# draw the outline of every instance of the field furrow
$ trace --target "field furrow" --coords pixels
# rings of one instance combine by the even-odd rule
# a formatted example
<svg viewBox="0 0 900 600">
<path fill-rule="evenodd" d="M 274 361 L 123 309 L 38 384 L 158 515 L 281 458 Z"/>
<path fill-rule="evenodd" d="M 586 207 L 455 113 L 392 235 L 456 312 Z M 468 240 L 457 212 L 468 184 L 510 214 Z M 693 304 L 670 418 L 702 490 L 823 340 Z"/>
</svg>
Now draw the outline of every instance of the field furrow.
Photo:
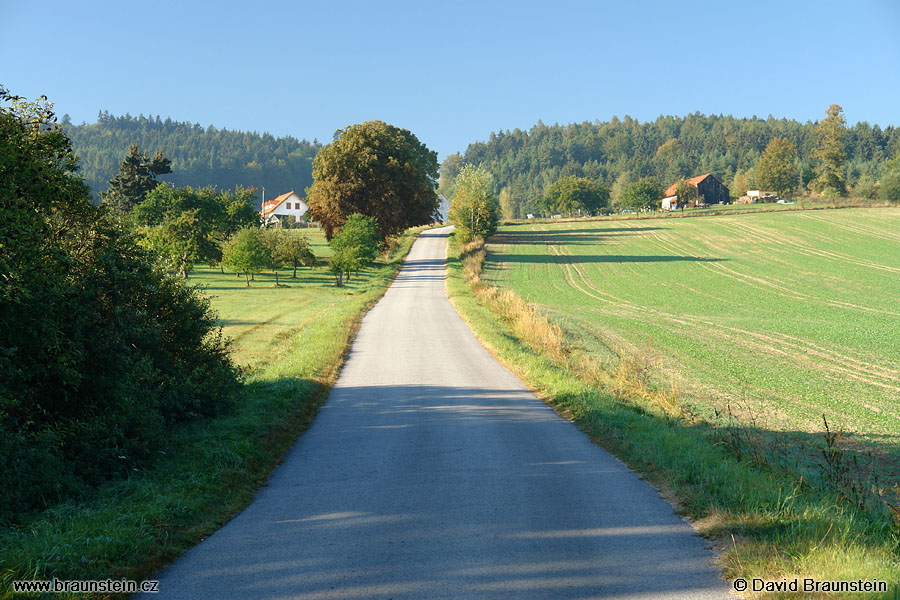
<svg viewBox="0 0 900 600">
<path fill-rule="evenodd" d="M 900 310 L 900 255 L 897 251 L 900 211 L 891 209 L 847 209 L 815 214 L 796 212 L 735 215 L 695 219 L 588 221 L 503 227 L 492 241 L 485 278 L 491 284 L 514 289 L 557 321 L 566 331 L 570 340 L 588 353 L 611 357 L 650 350 L 657 357 L 659 382 L 679 380 L 685 402 L 703 411 L 741 400 L 746 413 L 767 421 L 772 431 L 819 431 L 823 416 L 894 462 L 900 474 Z"/>
</svg>

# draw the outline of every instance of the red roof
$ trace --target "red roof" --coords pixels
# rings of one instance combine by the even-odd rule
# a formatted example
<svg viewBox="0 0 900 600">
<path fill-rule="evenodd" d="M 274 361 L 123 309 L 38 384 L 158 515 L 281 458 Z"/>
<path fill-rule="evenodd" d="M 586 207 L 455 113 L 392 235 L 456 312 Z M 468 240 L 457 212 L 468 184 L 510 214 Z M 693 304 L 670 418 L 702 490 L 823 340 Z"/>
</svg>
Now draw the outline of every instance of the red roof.
<svg viewBox="0 0 900 600">
<path fill-rule="evenodd" d="M 709 177 L 717 179 L 712 173 L 708 173 L 703 175 L 691 178 L 685 180 L 687 184 L 697 187 L 699 183 Z M 679 182 L 677 182 L 669 187 L 664 193 L 664 197 L 668 197 L 676 194 L 677 186 Z"/>
<path fill-rule="evenodd" d="M 296 193 L 292 189 L 292 191 L 281 195 L 272 200 L 267 201 L 263 203 L 261 212 L 264 214 L 269 213 L 279 206 L 283 202 L 292 195 Z"/>
</svg>

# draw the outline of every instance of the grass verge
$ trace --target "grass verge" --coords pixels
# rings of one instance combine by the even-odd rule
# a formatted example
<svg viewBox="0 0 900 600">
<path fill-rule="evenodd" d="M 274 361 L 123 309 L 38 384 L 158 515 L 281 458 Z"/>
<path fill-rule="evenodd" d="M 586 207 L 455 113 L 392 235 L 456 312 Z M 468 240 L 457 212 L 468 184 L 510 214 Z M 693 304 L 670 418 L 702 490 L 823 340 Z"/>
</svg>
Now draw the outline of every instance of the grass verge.
<svg viewBox="0 0 900 600">
<path fill-rule="evenodd" d="M 167 447 L 151 467 L 136 473 L 126 480 L 108 482 L 80 501 L 61 503 L 14 526 L 0 529 L 0 598 L 38 597 L 10 592 L 12 580 L 145 579 L 215 530 L 246 506 L 327 397 L 363 315 L 384 293 L 420 229 L 405 233 L 389 255 L 343 288 L 333 288 L 333 278 L 322 269 L 306 272 L 299 282 L 293 282 L 282 272 L 278 289 L 262 274 L 249 290 L 233 275 L 200 268 L 194 277 L 211 295 L 227 333 L 236 338 L 236 356 L 248 371 L 244 388 L 233 411 L 211 420 L 189 424 L 172 432 Z M 86 597 L 52 593 L 53 598 Z"/>
<path fill-rule="evenodd" d="M 485 251 L 477 243 L 457 248 L 451 235 L 447 288 L 453 304 L 484 345 L 560 413 L 575 422 L 595 443 L 607 448 L 657 487 L 700 532 L 718 543 L 724 575 L 728 578 L 760 578 L 772 581 L 810 578 L 821 581 L 851 581 L 884 582 L 886 591 L 864 597 L 900 599 L 900 523 L 886 510 L 864 510 L 850 505 L 838 492 L 822 489 L 768 463 L 756 464 L 730 450 L 728 433 L 703 421 L 680 415 L 675 393 L 648 385 L 638 359 L 610 374 L 585 357 L 570 352 L 556 325 L 510 291 L 492 288 L 479 278 Z M 767 593 L 764 597 L 840 598 L 842 593 Z"/>
</svg>

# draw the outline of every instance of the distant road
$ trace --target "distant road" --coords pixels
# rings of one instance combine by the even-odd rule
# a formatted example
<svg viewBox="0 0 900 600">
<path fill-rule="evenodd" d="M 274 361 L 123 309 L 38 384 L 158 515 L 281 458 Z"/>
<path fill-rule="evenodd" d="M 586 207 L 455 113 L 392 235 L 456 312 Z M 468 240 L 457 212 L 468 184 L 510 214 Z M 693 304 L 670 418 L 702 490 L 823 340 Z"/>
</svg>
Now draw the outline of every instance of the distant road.
<svg viewBox="0 0 900 600">
<path fill-rule="evenodd" d="M 251 506 L 161 574 L 159 599 L 494 598 L 626 598 L 706 599 L 732 597 L 712 562 L 713 554 L 657 492 L 547 407 L 483 349 L 448 301 L 444 290 L 447 228 L 422 232 L 390 290 L 365 318 L 342 373 L 327 402 Z"/>
</svg>

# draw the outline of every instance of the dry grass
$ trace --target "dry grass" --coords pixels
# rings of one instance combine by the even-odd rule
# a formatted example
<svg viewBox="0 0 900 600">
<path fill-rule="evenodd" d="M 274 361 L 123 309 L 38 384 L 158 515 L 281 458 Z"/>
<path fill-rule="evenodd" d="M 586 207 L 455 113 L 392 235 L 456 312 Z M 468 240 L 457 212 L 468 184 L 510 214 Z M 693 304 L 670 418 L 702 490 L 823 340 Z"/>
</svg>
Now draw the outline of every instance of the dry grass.
<svg viewBox="0 0 900 600">
<path fill-rule="evenodd" d="M 511 290 L 502 290 L 488 285 L 480 278 L 486 255 L 483 239 L 479 238 L 462 246 L 460 254 L 465 279 L 479 300 L 510 325 L 514 334 L 528 346 L 561 363 L 568 364 L 569 354 L 566 347 L 562 330 L 558 325 L 552 323 L 531 305 Z"/>
<path fill-rule="evenodd" d="M 618 351 L 618 364 L 612 366 L 604 364 L 595 357 L 580 352 L 566 343 L 564 332 L 559 325 L 553 323 L 532 305 L 510 289 L 502 290 L 487 284 L 481 277 L 486 256 L 485 241 L 479 238 L 461 246 L 459 254 L 465 280 L 479 301 L 509 325 L 516 337 L 527 345 L 583 379 L 605 386 L 618 400 L 646 407 L 650 405 L 661 409 L 667 414 L 685 417 L 685 413 L 678 400 L 678 386 L 674 383 L 661 387 L 654 380 L 661 367 L 662 358 L 650 345 L 631 351 Z"/>
</svg>

